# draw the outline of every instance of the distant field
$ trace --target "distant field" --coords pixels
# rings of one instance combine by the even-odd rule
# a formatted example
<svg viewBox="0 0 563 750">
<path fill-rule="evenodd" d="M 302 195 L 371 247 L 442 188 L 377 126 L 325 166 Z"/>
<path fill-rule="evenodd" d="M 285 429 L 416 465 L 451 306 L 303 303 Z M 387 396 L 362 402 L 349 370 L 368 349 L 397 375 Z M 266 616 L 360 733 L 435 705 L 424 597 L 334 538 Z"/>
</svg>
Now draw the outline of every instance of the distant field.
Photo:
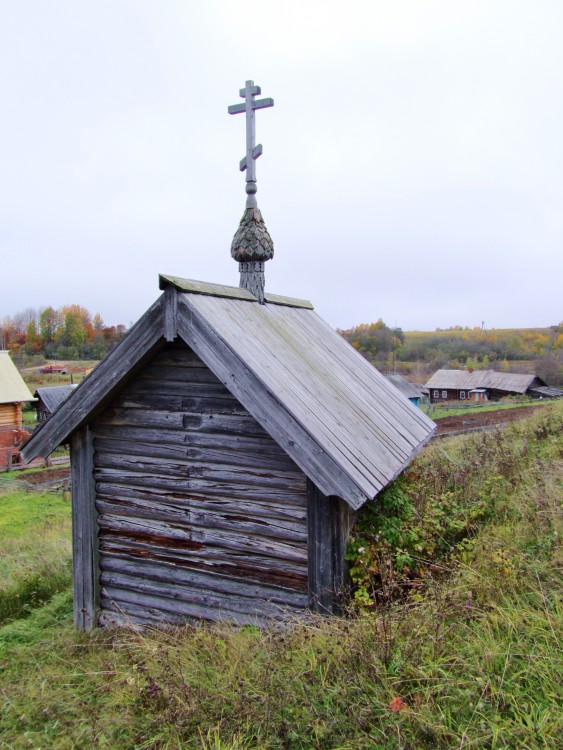
<svg viewBox="0 0 563 750">
<path fill-rule="evenodd" d="M 22 377 L 32 392 L 39 387 L 70 384 L 72 382 L 76 384 L 82 381 L 86 375 L 98 364 L 98 360 L 49 360 L 41 366 L 28 367 L 20 370 Z M 41 369 L 47 365 L 51 365 L 57 367 L 64 367 L 68 372 L 67 374 L 53 373 L 41 373 Z"/>
</svg>

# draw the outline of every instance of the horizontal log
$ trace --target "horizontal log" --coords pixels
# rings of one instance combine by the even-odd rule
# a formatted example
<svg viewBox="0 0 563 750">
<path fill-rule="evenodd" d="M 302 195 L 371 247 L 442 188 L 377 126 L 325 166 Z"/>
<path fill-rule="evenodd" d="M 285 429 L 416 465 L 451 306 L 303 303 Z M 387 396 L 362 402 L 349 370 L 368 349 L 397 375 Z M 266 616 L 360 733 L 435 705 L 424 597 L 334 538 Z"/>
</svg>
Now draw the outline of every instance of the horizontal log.
<svg viewBox="0 0 563 750">
<path fill-rule="evenodd" d="M 235 551 L 245 555 L 277 558 L 286 561 L 307 562 L 307 547 L 295 545 L 256 534 L 237 533 L 235 529 L 228 531 L 191 526 L 153 519 L 134 518 L 103 513 L 98 516 L 98 525 L 101 531 L 110 532 L 118 537 L 137 539 L 172 548 L 207 549 L 211 547 Z"/>
<path fill-rule="evenodd" d="M 162 411 L 139 409 L 109 408 L 96 418 L 96 425 L 125 425 L 153 427 L 162 427 L 167 429 L 190 430 L 212 433 L 219 433 L 267 437 L 267 434 L 252 417 L 243 415 L 220 415 Z"/>
<path fill-rule="evenodd" d="M 192 431 L 188 428 L 183 432 L 165 427 L 155 427 L 139 425 L 119 424 L 107 424 L 96 421 L 93 426 L 94 437 L 117 439 L 121 438 L 132 441 L 162 442 L 178 444 L 185 443 L 190 447 L 205 447 L 222 448 L 244 452 L 258 452 L 266 454 L 287 455 L 280 446 L 267 435 L 256 436 L 233 434 L 208 434 L 197 431 Z"/>
<path fill-rule="evenodd" d="M 190 447 L 185 441 L 168 442 L 167 437 L 170 433 L 166 433 L 166 437 L 159 439 L 154 438 L 152 442 L 144 441 L 133 437 L 129 439 L 100 437 L 95 439 L 95 450 L 99 453 L 114 453 L 131 456 L 142 456 L 158 458 L 187 459 L 192 462 L 199 462 L 217 464 L 232 464 L 238 467 L 261 468 L 269 468 L 273 471 L 279 471 L 300 472 L 298 468 L 289 457 L 274 446 L 268 450 L 260 451 L 240 450 L 236 442 L 233 447 L 216 448 L 208 447 Z"/>
<path fill-rule="evenodd" d="M 172 395 L 166 394 L 134 394 L 126 392 L 112 401 L 111 408 L 144 409 L 166 411 L 166 410 L 196 413 L 236 415 L 248 416 L 248 412 L 236 400 L 231 398 L 192 396 L 183 396 L 179 394 Z"/>
<path fill-rule="evenodd" d="M 221 382 L 190 382 L 188 373 L 181 375 L 181 380 L 178 372 L 178 380 L 158 380 L 137 378 L 127 385 L 124 392 L 132 396 L 156 394 L 164 395 L 177 395 L 189 397 L 215 398 L 238 402 L 235 398 Z"/>
<path fill-rule="evenodd" d="M 119 603 L 127 602 L 142 606 L 152 607 L 174 614 L 192 615 L 195 606 L 219 614 L 229 618 L 234 615 L 256 615 L 260 617 L 284 618 L 294 609 L 289 605 L 281 606 L 267 601 L 227 595 L 216 595 L 195 589 L 139 579 L 134 577 L 122 576 L 120 583 L 102 583 L 102 597 Z M 208 615 L 199 615 L 209 619 Z M 300 606 L 296 611 L 303 610 Z"/>
<path fill-rule="evenodd" d="M 147 381 L 151 380 L 155 381 L 178 380 L 184 381 L 189 378 L 189 382 L 217 384 L 221 382 L 207 367 L 188 367 L 183 364 L 181 369 L 177 367 L 163 366 L 156 364 L 149 364 L 138 377 L 138 381 Z"/>
<path fill-rule="evenodd" d="M 299 592 L 287 587 L 266 585 L 208 571 L 180 567 L 173 564 L 147 560 L 143 561 L 133 560 L 106 553 L 101 560 L 102 582 L 113 583 L 117 581 L 116 575 L 126 574 L 133 577 L 166 583 L 171 582 L 182 586 L 205 590 L 217 594 L 227 594 L 271 601 L 278 604 L 287 604 L 297 607 L 308 607 L 308 596 L 303 592 Z"/>
<path fill-rule="evenodd" d="M 301 494 L 281 487 L 267 487 L 241 483 L 236 484 L 195 478 L 171 478 L 138 473 L 119 469 L 103 468 L 95 468 L 94 477 L 96 482 L 105 482 L 127 486 L 151 488 L 176 491 L 185 495 L 193 495 L 238 498 L 245 500 L 254 499 L 261 502 L 272 503 L 288 501 L 300 502 Z M 299 499 L 295 498 L 297 493 Z"/>
<path fill-rule="evenodd" d="M 131 501 L 121 500 L 113 502 L 98 496 L 96 506 L 98 512 L 106 515 L 113 514 L 134 518 L 184 524 L 195 527 L 216 529 L 246 534 L 255 534 L 269 538 L 306 545 L 307 541 L 307 535 L 305 522 L 281 525 L 273 521 L 267 521 L 241 515 L 222 514 L 218 512 L 204 512 L 185 506 L 156 504 L 149 501 Z"/>
<path fill-rule="evenodd" d="M 196 509 L 209 512 L 223 512 L 233 516 L 240 515 L 292 523 L 305 523 L 307 518 L 307 509 L 305 499 L 296 497 L 294 502 L 285 501 L 280 503 L 257 501 L 253 499 L 249 501 L 238 498 L 215 496 L 208 496 L 193 494 L 184 494 L 174 489 L 167 489 L 135 487 L 99 482 L 97 496 L 112 501 L 130 500 L 134 502 L 137 500 L 151 504 L 186 506 Z"/>
<path fill-rule="evenodd" d="M 301 562 L 284 561 L 280 559 L 256 555 L 252 556 L 228 549 L 221 549 L 210 547 L 202 551 L 197 549 L 188 549 L 187 545 L 180 547 L 157 546 L 153 543 L 137 538 L 124 539 L 102 531 L 100 535 L 100 550 L 103 556 L 107 554 L 115 554 L 127 559 L 154 560 L 196 570 L 212 571 L 223 575 L 271 585 L 282 586 L 301 591 L 307 591 L 307 566 Z"/>
<path fill-rule="evenodd" d="M 143 475 L 197 479 L 213 482 L 220 482 L 247 485 L 256 485 L 263 488 L 280 488 L 292 493 L 305 494 L 306 490 L 305 479 L 300 472 L 273 471 L 268 468 L 260 468 L 240 467 L 217 464 L 210 464 L 185 460 L 180 462 L 170 459 L 124 455 L 116 453 L 97 452 L 95 456 L 95 467 L 144 473 Z"/>
<path fill-rule="evenodd" d="M 239 625 L 246 625 L 251 624 L 260 627 L 265 627 L 268 623 L 267 619 L 254 616 L 231 614 L 215 611 L 203 607 L 191 606 L 189 615 L 185 610 L 181 613 L 161 609 L 152 603 L 142 605 L 124 601 L 118 603 L 109 598 L 102 598 L 101 602 L 103 610 L 100 616 L 100 622 L 112 624 L 114 618 L 126 626 L 137 625 L 149 625 L 155 627 L 170 625 L 180 626 L 193 621 L 205 620 L 217 622 L 227 622 Z"/>
</svg>

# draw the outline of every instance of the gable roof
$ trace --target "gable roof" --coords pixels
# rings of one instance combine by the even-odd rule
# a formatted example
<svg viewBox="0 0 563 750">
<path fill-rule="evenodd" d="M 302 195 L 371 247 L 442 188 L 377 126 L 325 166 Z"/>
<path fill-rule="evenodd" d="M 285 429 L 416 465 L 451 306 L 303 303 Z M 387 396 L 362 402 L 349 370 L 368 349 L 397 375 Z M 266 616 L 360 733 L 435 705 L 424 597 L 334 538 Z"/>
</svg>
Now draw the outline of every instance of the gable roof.
<svg viewBox="0 0 563 750">
<path fill-rule="evenodd" d="M 535 375 L 498 372 L 491 370 L 477 370 L 473 371 L 440 369 L 426 383 L 426 388 L 465 389 L 485 388 L 520 393 L 525 393 L 534 382 L 541 383 L 540 379 Z"/>
<path fill-rule="evenodd" d="M 54 412 L 58 408 L 61 403 L 65 401 L 72 392 L 78 385 L 72 384 L 67 385 L 39 387 L 33 395 L 41 400 L 50 413 Z"/>
<path fill-rule="evenodd" d="M 119 344 L 78 387 L 49 420 L 34 435 L 22 450 L 26 459 L 49 452 L 98 412 L 155 348 L 179 335 L 325 495 L 339 495 L 354 509 L 376 496 L 408 463 L 433 432 L 436 425 L 402 395 L 352 347 L 314 312 L 311 303 L 268 294 L 263 306 L 246 290 L 162 276 L 160 282 L 165 292 Z"/>
<path fill-rule="evenodd" d="M 415 398 L 421 398 L 421 389 L 408 381 L 401 375 L 397 373 L 385 375 L 386 379 L 390 381 L 404 396 L 410 399 Z"/>
<path fill-rule="evenodd" d="M 0 404 L 25 402 L 35 400 L 13 362 L 7 350 L 0 350 Z"/>
</svg>

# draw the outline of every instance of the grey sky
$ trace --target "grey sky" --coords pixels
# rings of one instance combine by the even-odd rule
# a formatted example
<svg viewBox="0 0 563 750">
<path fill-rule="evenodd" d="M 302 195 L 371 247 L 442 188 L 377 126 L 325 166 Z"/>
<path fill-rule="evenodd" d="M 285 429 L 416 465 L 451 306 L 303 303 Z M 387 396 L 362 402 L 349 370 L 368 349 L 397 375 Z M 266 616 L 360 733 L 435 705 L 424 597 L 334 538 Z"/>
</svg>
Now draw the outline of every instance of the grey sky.
<svg viewBox="0 0 563 750">
<path fill-rule="evenodd" d="M 0 254 L 2 279 L 0 317 L 25 308 L 78 302 L 112 323 L 134 321 L 158 295 L 158 272 L 236 285 L 239 271 L 230 257 L 230 243 L 245 205 L 244 178 L 237 166 L 245 151 L 244 117 L 227 115 L 247 77 L 255 80 L 276 107 L 257 112 L 257 139 L 265 148 L 257 164 L 258 202 L 275 245 L 275 258 L 265 266 L 267 291 L 308 298 L 332 325 L 342 327 L 379 319 L 412 330 L 457 324 L 499 327 L 551 325 L 563 319 L 561 284 L 563 265 L 563 4 L 558 0 L 440 0 L 300 1 L 154 0 L 20 0 L 4 4 L 0 26 Z"/>
</svg>

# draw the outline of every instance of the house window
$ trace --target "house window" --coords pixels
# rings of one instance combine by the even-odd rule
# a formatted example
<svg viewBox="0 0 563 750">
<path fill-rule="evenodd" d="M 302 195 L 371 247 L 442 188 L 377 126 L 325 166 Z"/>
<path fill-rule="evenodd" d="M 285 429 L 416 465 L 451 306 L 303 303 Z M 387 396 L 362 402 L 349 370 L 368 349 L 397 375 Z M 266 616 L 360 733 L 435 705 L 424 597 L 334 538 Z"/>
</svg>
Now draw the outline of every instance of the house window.
<svg viewBox="0 0 563 750">
<path fill-rule="evenodd" d="M 448 394 L 447 390 L 443 390 L 442 393 L 442 397 L 443 399 L 447 399 Z"/>
<path fill-rule="evenodd" d="M 466 398 L 466 394 L 465 391 L 460 391 L 460 399 L 463 400 Z"/>
<path fill-rule="evenodd" d="M 439 390 L 434 390 L 433 395 L 434 398 L 439 398 Z"/>
</svg>

